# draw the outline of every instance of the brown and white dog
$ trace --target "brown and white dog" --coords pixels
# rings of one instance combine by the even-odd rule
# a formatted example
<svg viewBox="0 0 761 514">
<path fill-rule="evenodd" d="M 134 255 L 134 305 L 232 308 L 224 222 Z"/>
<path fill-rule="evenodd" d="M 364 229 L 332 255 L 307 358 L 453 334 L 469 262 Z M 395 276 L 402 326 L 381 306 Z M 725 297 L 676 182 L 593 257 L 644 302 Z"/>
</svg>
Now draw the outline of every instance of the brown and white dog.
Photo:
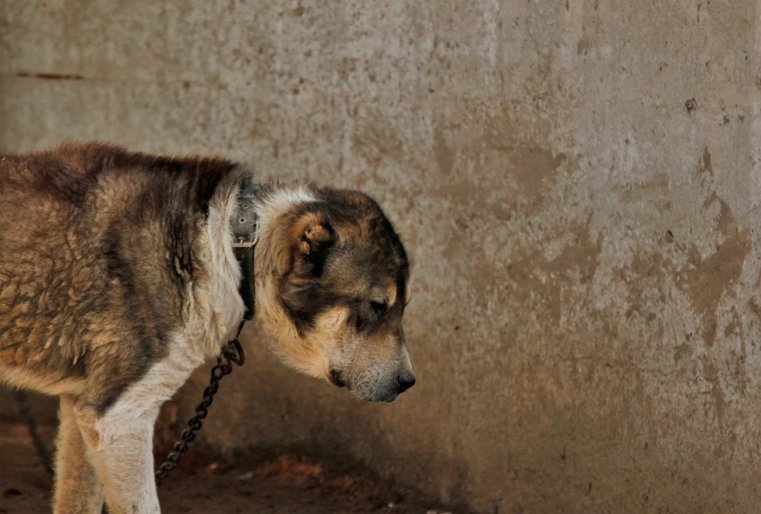
<svg viewBox="0 0 761 514">
<path fill-rule="evenodd" d="M 236 330 L 245 311 L 238 287 L 243 273 L 234 255 L 232 226 L 243 194 L 248 191 L 258 217 L 258 243 L 255 249 L 256 318 L 274 339 L 273 349 L 289 365 L 312 376 L 324 378 L 370 401 L 390 401 L 415 383 L 401 325 L 408 292 L 408 263 L 402 243 L 377 203 L 359 192 L 301 186 L 255 186 L 252 173 L 238 164 L 218 159 L 156 157 L 101 144 L 63 145 L 51 151 L 20 155 L 0 155 L 0 379 L 12 385 L 60 396 L 60 426 L 57 445 L 54 511 L 61 513 L 99 512 L 105 499 L 110 512 L 159 512 L 151 451 L 153 427 L 161 404 L 173 395 L 199 365 L 215 355 Z"/>
</svg>

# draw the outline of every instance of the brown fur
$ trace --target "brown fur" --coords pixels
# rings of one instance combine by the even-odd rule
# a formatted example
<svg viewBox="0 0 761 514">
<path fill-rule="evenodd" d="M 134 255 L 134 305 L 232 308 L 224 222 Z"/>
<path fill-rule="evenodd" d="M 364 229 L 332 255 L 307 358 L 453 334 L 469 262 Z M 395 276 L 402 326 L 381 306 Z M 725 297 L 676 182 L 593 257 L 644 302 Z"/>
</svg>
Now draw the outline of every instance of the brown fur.
<svg viewBox="0 0 761 514">
<path fill-rule="evenodd" d="M 9 367 L 23 366 L 43 392 L 81 393 L 90 397 L 84 401 L 104 411 L 128 385 L 141 376 L 151 363 L 165 355 L 165 334 L 183 322 L 180 316 L 183 287 L 194 273 L 193 246 L 197 222 L 202 220 L 216 186 L 235 165 L 217 160 L 191 159 L 173 160 L 130 153 L 102 145 L 63 146 L 54 152 L 0 158 L 0 247 L 0 276 L 4 277 L 0 291 L 0 363 Z M 115 322 L 114 311 L 129 312 L 129 317 Z M 138 346 L 139 352 L 120 352 L 126 344 Z M 165 294 L 170 289 L 181 294 Z"/>
</svg>

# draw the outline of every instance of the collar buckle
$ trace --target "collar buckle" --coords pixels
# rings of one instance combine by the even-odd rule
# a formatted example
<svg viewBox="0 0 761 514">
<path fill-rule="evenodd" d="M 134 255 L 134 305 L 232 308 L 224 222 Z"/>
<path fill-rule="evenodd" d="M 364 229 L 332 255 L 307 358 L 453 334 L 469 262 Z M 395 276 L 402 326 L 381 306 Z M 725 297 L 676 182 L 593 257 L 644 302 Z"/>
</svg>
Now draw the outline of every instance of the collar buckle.
<svg viewBox="0 0 761 514">
<path fill-rule="evenodd" d="M 246 236 L 234 234 L 235 238 L 232 244 L 232 248 L 242 248 L 247 249 L 256 246 L 259 240 L 259 221 L 258 217 L 254 220 L 253 232 L 253 236 L 251 240 L 247 240 Z"/>
</svg>

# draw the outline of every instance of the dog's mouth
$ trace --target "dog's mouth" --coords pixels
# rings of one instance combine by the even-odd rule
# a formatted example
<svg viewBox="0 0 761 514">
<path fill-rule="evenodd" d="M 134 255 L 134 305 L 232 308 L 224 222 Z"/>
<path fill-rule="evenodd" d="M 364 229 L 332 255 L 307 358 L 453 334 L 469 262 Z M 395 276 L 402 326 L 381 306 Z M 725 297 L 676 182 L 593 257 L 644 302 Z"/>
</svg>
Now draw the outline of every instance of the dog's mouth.
<svg viewBox="0 0 761 514">
<path fill-rule="evenodd" d="M 338 387 L 345 387 L 346 384 L 341 375 L 340 371 L 336 369 L 330 369 L 329 379 L 331 383 Z"/>
</svg>

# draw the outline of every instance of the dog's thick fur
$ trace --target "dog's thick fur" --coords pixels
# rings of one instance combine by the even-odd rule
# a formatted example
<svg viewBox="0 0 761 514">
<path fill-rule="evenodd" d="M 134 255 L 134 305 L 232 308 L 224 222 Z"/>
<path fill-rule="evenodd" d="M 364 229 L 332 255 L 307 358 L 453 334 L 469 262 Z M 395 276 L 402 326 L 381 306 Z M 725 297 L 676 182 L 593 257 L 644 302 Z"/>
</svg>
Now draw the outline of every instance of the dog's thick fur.
<svg viewBox="0 0 761 514">
<path fill-rule="evenodd" d="M 0 378 L 13 386 L 29 388 L 61 397 L 54 510 L 61 513 L 99 512 L 105 499 L 111 513 L 159 511 L 153 474 L 152 430 L 160 405 L 175 393 L 195 368 L 217 353 L 243 319 L 244 307 L 238 288 L 242 273 L 233 253 L 231 228 L 242 190 L 250 189 L 255 177 L 241 165 L 218 159 L 177 159 L 140 154 L 105 145 L 64 145 L 52 151 L 21 155 L 0 155 Z M 259 242 L 255 249 L 256 320 L 270 332 L 273 350 L 295 369 L 349 388 L 362 399 L 390 401 L 414 383 L 402 327 L 402 317 L 408 293 L 408 263 L 402 243 L 378 205 L 362 193 L 305 186 L 283 187 L 261 186 L 255 196 L 259 221 Z"/>
</svg>

